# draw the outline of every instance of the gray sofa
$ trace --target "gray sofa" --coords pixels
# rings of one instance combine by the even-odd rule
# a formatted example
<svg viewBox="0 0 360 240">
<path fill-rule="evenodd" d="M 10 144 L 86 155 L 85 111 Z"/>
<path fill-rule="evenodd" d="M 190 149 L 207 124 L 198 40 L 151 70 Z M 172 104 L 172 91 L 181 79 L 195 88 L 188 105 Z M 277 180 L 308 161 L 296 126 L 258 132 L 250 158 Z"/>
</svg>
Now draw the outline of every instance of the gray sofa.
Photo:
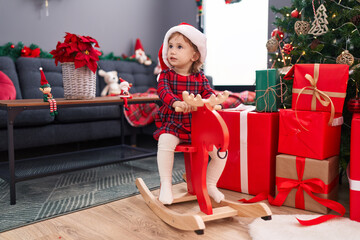
<svg viewBox="0 0 360 240">
<path fill-rule="evenodd" d="M 113 105 L 109 106 L 84 107 L 68 108 L 61 108 L 58 115 L 54 117 L 49 115 L 49 109 L 34 110 L 21 112 L 17 117 L 14 123 L 14 143 L 15 149 L 22 149 L 36 147 L 101 139 L 119 137 L 121 133 L 121 129 L 120 110 L 119 106 Z M 18 58 L 15 63 L 10 57 L 0 57 L 0 71 L 3 71 L 13 82 L 15 86 L 17 95 L 17 99 L 31 99 L 35 98 L 42 99 L 42 94 L 39 89 L 40 85 L 40 76 L 39 67 L 43 68 L 46 77 L 52 88 L 52 93 L 55 99 L 64 97 L 64 91 L 62 81 L 62 71 L 60 66 L 55 66 L 54 59 L 28 58 Z M 145 66 L 135 62 L 121 61 L 99 60 L 99 68 L 108 71 L 116 70 L 119 76 L 133 84 L 130 93 L 144 92 L 151 87 L 156 88 L 156 77 L 153 73 L 155 65 Z M 7 151 L 7 115 L 5 110 L 0 110 L 0 151 Z M 125 121 L 124 136 L 134 136 L 137 134 L 151 134 L 155 128 L 154 124 L 139 128 L 133 127 Z M 97 75 L 96 84 L 96 96 L 100 96 L 101 90 L 106 86 L 103 78 Z"/>
</svg>

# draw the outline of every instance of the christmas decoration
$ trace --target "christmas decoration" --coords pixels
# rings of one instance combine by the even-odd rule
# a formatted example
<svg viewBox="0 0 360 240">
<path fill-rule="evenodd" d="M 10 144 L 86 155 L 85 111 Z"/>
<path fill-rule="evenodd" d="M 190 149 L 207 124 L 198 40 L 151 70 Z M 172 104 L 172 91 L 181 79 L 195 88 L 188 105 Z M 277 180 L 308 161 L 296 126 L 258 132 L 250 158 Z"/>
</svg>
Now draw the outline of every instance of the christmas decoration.
<svg viewBox="0 0 360 240">
<path fill-rule="evenodd" d="M 360 15 L 357 15 L 351 18 L 351 22 L 356 25 L 359 25 L 360 23 Z"/>
<path fill-rule="evenodd" d="M 40 85 L 41 85 L 39 89 L 43 94 L 43 101 L 45 102 L 49 102 L 50 106 L 50 115 L 53 116 L 58 114 L 56 101 L 51 93 L 51 87 L 46 78 L 42 67 L 39 68 L 41 76 Z"/>
<path fill-rule="evenodd" d="M 269 6 L 276 16 L 277 16 L 272 24 L 282 29 L 286 35 L 285 40 L 293 45 L 294 49 L 291 53 L 291 59 L 286 64 L 294 65 L 300 63 L 314 63 L 335 64 L 337 58 L 344 49 L 349 51 L 354 57 L 354 62 L 349 73 L 351 73 L 347 86 L 345 103 L 355 97 L 357 90 L 356 86 L 360 86 L 360 67 L 356 67 L 360 62 L 360 48 L 355 46 L 360 46 L 360 39 L 358 19 L 359 19 L 359 0 L 325 1 L 321 1 L 325 6 L 329 17 L 326 19 L 328 23 L 328 31 L 323 34 L 318 36 L 307 34 L 307 35 L 294 26 L 295 22 L 299 20 L 306 21 L 314 20 L 314 13 L 312 4 L 313 0 L 292 0 L 290 5 L 279 8 L 273 6 Z M 342 113 L 344 118 L 344 124 L 342 125 L 341 138 L 340 166 L 343 175 L 346 167 L 350 160 L 350 135 L 352 115 L 348 108 L 344 108 Z M 285 81 L 288 87 L 289 91 L 284 97 L 284 107 L 291 108 L 292 102 L 292 91 L 293 81 Z M 279 57 L 278 53 L 269 53 L 271 63 L 274 68 L 281 69 L 286 66 L 283 61 L 278 61 Z M 297 19 L 288 17 L 289 13 L 296 8 L 301 12 L 301 19 Z M 317 0 L 313 3 L 320 3 Z"/>
<path fill-rule="evenodd" d="M 55 64 L 69 62 L 75 62 L 75 69 L 80 68 L 86 66 L 95 74 L 97 67 L 97 62 L 101 53 L 93 47 L 99 47 L 98 42 L 94 39 L 88 36 L 82 36 L 70 33 L 66 33 L 64 43 L 58 42 L 55 50 L 53 50 L 50 52 L 55 60 Z"/>
<path fill-rule="evenodd" d="M 103 77 L 104 78 L 104 82 L 107 84 L 103 89 L 100 95 L 103 96 L 113 96 L 120 95 L 121 91 L 120 89 L 119 80 L 118 76 L 117 71 L 111 71 L 105 72 L 104 70 L 100 69 L 98 72 L 99 76 Z"/>
<path fill-rule="evenodd" d="M 24 57 L 40 57 L 40 48 L 38 48 L 32 49 L 26 46 L 24 46 L 24 47 L 21 51 L 21 56 Z"/>
<path fill-rule="evenodd" d="M 128 103 L 127 99 L 129 98 L 131 99 L 132 97 L 129 91 L 132 86 L 132 84 L 128 82 L 121 78 L 119 78 L 120 82 L 120 84 L 119 86 L 121 91 L 120 94 L 120 98 L 123 99 L 124 103 L 125 112 L 129 110 Z"/>
<path fill-rule="evenodd" d="M 304 35 L 308 34 L 309 30 L 310 30 L 310 26 L 309 22 L 305 21 L 296 21 L 294 27 L 295 31 L 297 35 Z"/>
<path fill-rule="evenodd" d="M 358 98 L 353 98 L 349 100 L 347 104 L 348 110 L 352 113 L 360 113 L 360 99 Z"/>
<path fill-rule="evenodd" d="M 314 39 L 311 44 L 310 47 L 312 50 L 315 50 L 320 43 L 320 40 L 316 39 Z"/>
<path fill-rule="evenodd" d="M 13 49 L 15 48 L 15 45 L 13 44 L 12 43 L 10 47 Z"/>
<path fill-rule="evenodd" d="M 337 64 L 346 64 L 350 66 L 353 65 L 354 61 L 354 56 L 351 54 L 350 54 L 348 50 L 343 51 L 337 58 L 336 61 Z"/>
<path fill-rule="evenodd" d="M 282 40 L 284 37 L 284 32 L 283 32 L 277 28 L 273 30 L 271 34 L 271 37 L 274 37 L 278 40 Z"/>
<path fill-rule="evenodd" d="M 137 40 L 136 38 L 135 50 L 135 54 L 130 58 L 134 58 L 141 64 L 143 64 L 147 66 L 151 65 L 152 63 L 151 59 L 146 54 L 143 47 L 141 42 L 139 38 Z"/>
<path fill-rule="evenodd" d="M 275 52 L 278 48 L 279 43 L 277 39 L 274 37 L 273 37 L 269 39 L 266 44 L 266 49 L 267 47 L 268 52 Z"/>
<path fill-rule="evenodd" d="M 293 48 L 292 44 L 286 43 L 288 44 L 284 44 L 283 49 L 284 53 L 289 54 L 290 54 L 293 49 Z"/>
<path fill-rule="evenodd" d="M 296 18 L 300 18 L 301 16 L 301 15 L 297 9 L 293 10 L 291 13 L 291 17 Z"/>
<path fill-rule="evenodd" d="M 327 20 L 328 15 L 327 17 L 326 11 L 327 11 L 324 5 L 322 3 L 316 11 L 316 15 L 314 16 L 315 18 L 312 24 L 312 26 L 309 32 L 309 34 L 312 34 L 316 36 L 322 35 L 328 31 L 328 29 L 327 25 L 329 24 Z"/>
</svg>

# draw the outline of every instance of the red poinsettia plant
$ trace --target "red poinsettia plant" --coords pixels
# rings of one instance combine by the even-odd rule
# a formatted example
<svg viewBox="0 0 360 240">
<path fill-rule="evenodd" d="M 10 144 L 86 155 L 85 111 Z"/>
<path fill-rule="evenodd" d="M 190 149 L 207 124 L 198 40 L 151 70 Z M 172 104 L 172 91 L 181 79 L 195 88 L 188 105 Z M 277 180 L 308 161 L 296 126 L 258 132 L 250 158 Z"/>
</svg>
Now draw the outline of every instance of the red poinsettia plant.
<svg viewBox="0 0 360 240">
<path fill-rule="evenodd" d="M 95 47 L 99 48 L 98 42 L 91 37 L 87 36 L 82 36 L 75 34 L 73 34 L 66 32 L 65 38 L 64 42 L 58 42 L 56 48 L 50 52 L 55 60 L 55 64 L 58 65 L 58 62 L 62 63 L 69 62 L 74 62 L 75 68 L 80 68 L 86 66 L 93 72 L 95 73 L 97 68 L 97 63 L 101 54 L 102 53 L 94 48 Z"/>
</svg>

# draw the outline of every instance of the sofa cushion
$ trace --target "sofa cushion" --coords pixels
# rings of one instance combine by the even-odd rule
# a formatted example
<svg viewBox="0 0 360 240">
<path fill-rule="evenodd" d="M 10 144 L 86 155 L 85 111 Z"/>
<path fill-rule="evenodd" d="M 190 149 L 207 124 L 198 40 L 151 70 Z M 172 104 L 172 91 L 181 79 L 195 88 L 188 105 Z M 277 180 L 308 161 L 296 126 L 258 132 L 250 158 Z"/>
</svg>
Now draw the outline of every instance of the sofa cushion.
<svg viewBox="0 0 360 240">
<path fill-rule="evenodd" d="M 25 99 L 43 99 L 43 93 L 39 90 L 41 78 L 39 68 L 42 67 L 47 80 L 51 86 L 52 90 L 51 92 L 55 98 L 64 98 L 64 93 L 62 79 L 62 74 L 61 67 L 55 65 L 54 59 L 36 58 L 31 58 L 21 57 L 17 59 L 16 64 L 20 86 L 21 87 L 22 97 Z"/>
<path fill-rule="evenodd" d="M 0 73 L 0 100 L 12 100 L 16 99 L 16 90 L 14 85 L 10 78 L 4 73 L 1 70 Z"/>
<path fill-rule="evenodd" d="M 142 93 L 147 91 L 150 87 L 156 88 L 157 86 L 156 76 L 153 72 L 156 65 L 153 63 L 152 65 L 148 66 L 143 65 L 136 62 L 124 61 L 99 60 L 99 68 L 107 72 L 117 70 L 118 76 L 129 82 L 133 84 L 133 86 L 130 90 L 131 93 L 139 92 Z M 100 91 L 106 86 L 103 77 L 98 76 L 99 79 Z"/>
<path fill-rule="evenodd" d="M 9 57 L 5 56 L 0 56 L 0 71 L 1 71 L 9 77 L 13 83 L 16 90 L 16 99 L 21 99 L 22 97 L 19 82 L 14 61 Z"/>
</svg>

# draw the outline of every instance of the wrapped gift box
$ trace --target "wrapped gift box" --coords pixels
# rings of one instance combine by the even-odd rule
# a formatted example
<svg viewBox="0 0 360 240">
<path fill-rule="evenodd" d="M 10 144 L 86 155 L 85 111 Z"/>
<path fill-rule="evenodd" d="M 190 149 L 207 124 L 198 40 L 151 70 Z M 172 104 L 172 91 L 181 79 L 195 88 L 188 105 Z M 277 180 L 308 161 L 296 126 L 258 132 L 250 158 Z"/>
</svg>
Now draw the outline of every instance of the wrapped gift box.
<svg viewBox="0 0 360 240">
<path fill-rule="evenodd" d="M 335 112 L 342 113 L 343 109 L 344 101 L 346 95 L 347 83 L 349 76 L 349 66 L 342 64 L 296 64 L 285 77 L 286 78 L 293 73 L 294 77 L 292 93 L 292 109 L 302 110 L 323 111 L 331 111 L 331 103 L 327 106 L 323 106 L 315 96 L 314 86 L 325 94 L 330 97 L 334 105 Z M 300 96 L 297 102 L 297 100 L 299 93 Z M 325 97 L 321 95 L 323 99 Z"/>
<path fill-rule="evenodd" d="M 360 114 L 354 114 L 353 117 L 351 127 L 351 134 L 350 157 L 350 170 L 349 174 L 350 192 L 350 219 L 360 222 L 360 147 L 359 149 L 360 143 Z"/>
<path fill-rule="evenodd" d="M 268 192 L 273 195 L 275 186 L 275 160 L 277 152 L 278 131 L 279 121 L 279 116 L 278 112 L 274 113 L 265 113 L 231 110 L 218 111 L 228 126 L 229 132 L 229 138 L 228 159 L 224 170 L 218 182 L 218 187 L 254 195 L 263 192 Z"/>
<path fill-rule="evenodd" d="M 284 154 L 276 155 L 276 182 L 277 188 L 281 182 L 285 183 L 289 186 L 295 186 L 294 182 L 301 182 L 306 184 L 311 187 L 317 184 L 319 178 L 325 185 L 323 192 L 325 193 L 320 193 L 312 192 L 312 194 L 323 199 L 337 200 L 339 169 L 339 156 L 334 156 L 322 161 L 314 159 L 298 157 Z M 308 193 L 301 189 L 300 190 L 303 194 L 303 199 L 299 196 L 297 196 L 298 186 L 300 185 L 296 185 L 297 187 L 292 188 L 284 201 L 283 205 L 307 210 L 320 213 L 328 213 L 329 209 L 311 197 Z M 303 172 L 302 177 L 298 169 L 302 169 L 296 164 L 301 164 L 301 160 L 303 165 Z M 279 191 L 276 188 L 276 195 Z"/>
<path fill-rule="evenodd" d="M 276 69 L 268 69 L 266 70 L 257 70 L 256 73 L 256 110 L 260 112 L 275 112 L 278 110 L 279 100 L 279 92 L 280 86 L 279 84 L 280 80 Z"/>
<path fill-rule="evenodd" d="M 294 110 L 290 109 L 280 109 L 279 134 L 279 145 L 278 152 L 292 155 L 312 158 L 321 160 L 332 156 L 339 155 L 340 151 L 341 125 L 335 126 L 329 126 L 328 123 L 330 116 L 330 112 L 297 111 L 297 118 Z M 338 121 L 343 118 L 339 115 L 335 115 L 334 123 Z"/>
</svg>

